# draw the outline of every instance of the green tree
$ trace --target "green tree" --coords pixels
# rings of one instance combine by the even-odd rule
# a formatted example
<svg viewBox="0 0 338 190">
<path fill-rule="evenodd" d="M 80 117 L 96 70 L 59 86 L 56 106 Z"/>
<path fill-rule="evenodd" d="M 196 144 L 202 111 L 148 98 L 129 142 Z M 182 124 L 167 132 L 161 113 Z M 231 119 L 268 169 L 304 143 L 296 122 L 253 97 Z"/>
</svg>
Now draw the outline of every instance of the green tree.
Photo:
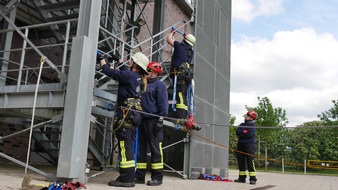
<svg viewBox="0 0 338 190">
<path fill-rule="evenodd" d="M 292 161 L 302 163 L 304 159 L 311 160 L 338 160 L 338 152 L 336 147 L 338 147 L 338 132 L 337 128 L 328 126 L 334 126 L 338 125 L 338 100 L 332 100 L 333 106 L 332 108 L 317 115 L 320 121 L 314 121 L 306 122 L 301 125 L 297 126 L 294 130 L 291 130 L 290 144 L 291 150 L 291 155 Z"/>
<path fill-rule="evenodd" d="M 320 159 L 320 155 L 319 150 L 320 142 L 317 137 L 317 132 L 311 128 L 299 127 L 294 128 L 296 129 L 289 129 L 291 130 L 290 141 L 289 141 L 291 149 L 291 156 L 290 161 L 292 162 L 299 163 L 303 163 L 304 159 L 311 160 L 318 160 Z"/>
<path fill-rule="evenodd" d="M 235 121 L 236 121 L 236 117 L 234 116 L 230 116 L 229 123 L 230 125 L 234 125 Z"/>
<path fill-rule="evenodd" d="M 319 114 L 318 115 L 319 120 L 320 119 L 324 126 L 337 126 L 335 127 L 330 127 L 332 128 L 324 127 L 318 130 L 317 135 L 320 141 L 319 153 L 320 153 L 322 161 L 323 160 L 338 160 L 338 149 L 337 151 L 338 143 L 338 131 L 337 127 L 338 123 L 338 100 L 332 100 L 333 106 L 328 110 Z"/>
<path fill-rule="evenodd" d="M 316 116 L 322 121 L 324 125 L 332 126 L 334 125 L 338 125 L 338 100 L 332 100 L 333 105 L 334 104 L 332 108 L 331 108 L 327 111 L 321 113 Z"/>
<path fill-rule="evenodd" d="M 229 120 L 230 127 L 229 132 L 229 142 L 230 152 L 229 157 L 230 165 L 235 165 L 236 163 L 236 152 L 232 150 L 236 150 L 237 148 L 237 143 L 236 128 L 234 126 L 236 119 L 236 117 L 235 116 L 231 116 Z"/>
</svg>

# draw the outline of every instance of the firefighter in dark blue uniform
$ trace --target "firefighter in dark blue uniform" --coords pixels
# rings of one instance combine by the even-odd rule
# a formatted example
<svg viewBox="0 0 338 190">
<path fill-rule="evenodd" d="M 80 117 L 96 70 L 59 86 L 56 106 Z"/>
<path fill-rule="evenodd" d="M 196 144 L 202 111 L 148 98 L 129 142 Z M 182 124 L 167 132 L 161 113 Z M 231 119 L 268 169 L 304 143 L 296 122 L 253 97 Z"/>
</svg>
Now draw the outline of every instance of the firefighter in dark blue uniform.
<svg viewBox="0 0 338 190">
<path fill-rule="evenodd" d="M 187 96 L 187 91 L 192 79 L 192 62 L 194 54 L 194 50 L 192 48 L 196 40 L 194 36 L 191 34 L 184 35 L 184 38 L 182 42 L 175 41 L 173 38 L 175 32 L 173 29 L 169 35 L 168 34 L 167 41 L 170 45 L 175 48 L 174 49 L 171 62 L 171 71 L 172 77 L 177 76 L 176 93 L 176 101 L 175 105 L 176 111 L 174 117 L 176 118 L 187 119 L 188 115 Z"/>
<path fill-rule="evenodd" d="M 147 185 L 153 186 L 157 186 L 162 184 L 163 176 L 163 153 L 162 149 L 163 133 L 163 117 L 167 116 L 168 112 L 168 98 L 167 89 L 164 83 L 159 80 L 158 76 L 162 74 L 163 70 L 162 65 L 156 62 L 150 62 L 147 68 L 148 73 L 147 78 L 148 80 L 146 92 L 142 94 L 141 101 L 142 109 L 144 113 L 142 117 L 142 121 L 139 130 L 138 145 L 139 149 L 138 153 L 137 166 L 136 164 L 137 170 L 135 176 L 135 182 L 144 184 L 147 166 L 147 144 L 149 145 L 151 154 L 151 180 L 147 181 Z"/>
<path fill-rule="evenodd" d="M 255 111 L 249 110 L 245 116 L 245 122 L 240 124 L 239 126 L 244 126 L 242 127 L 238 127 L 236 131 L 236 134 L 238 138 L 237 150 L 240 152 L 237 152 L 237 158 L 239 170 L 239 178 L 233 181 L 243 183 L 247 182 L 246 181 L 246 165 L 247 165 L 249 173 L 249 178 L 250 184 L 256 184 L 257 179 L 256 178 L 256 172 L 254 163 L 255 147 L 255 136 L 256 130 L 254 121 L 257 117 L 257 113 Z M 243 152 L 247 154 L 240 153 Z M 244 127 L 247 126 L 249 127 Z"/>
<path fill-rule="evenodd" d="M 119 156 L 119 177 L 115 180 L 109 181 L 107 185 L 121 187 L 134 187 L 135 185 L 134 178 L 135 180 L 135 162 L 132 144 L 135 137 L 135 128 L 138 127 L 141 121 L 141 116 L 140 112 L 133 111 L 133 109 L 141 109 L 139 96 L 146 88 L 147 84 L 146 77 L 147 73 L 146 70 L 149 60 L 144 54 L 138 52 L 133 55 L 129 63 L 129 70 L 127 66 L 122 66 L 119 70 L 110 68 L 103 57 L 98 52 L 98 60 L 100 63 L 103 73 L 115 80 L 119 82 L 116 106 L 116 110 L 113 123 L 113 129 L 116 135 L 118 142 Z M 122 63 L 121 59 L 118 63 Z"/>
</svg>

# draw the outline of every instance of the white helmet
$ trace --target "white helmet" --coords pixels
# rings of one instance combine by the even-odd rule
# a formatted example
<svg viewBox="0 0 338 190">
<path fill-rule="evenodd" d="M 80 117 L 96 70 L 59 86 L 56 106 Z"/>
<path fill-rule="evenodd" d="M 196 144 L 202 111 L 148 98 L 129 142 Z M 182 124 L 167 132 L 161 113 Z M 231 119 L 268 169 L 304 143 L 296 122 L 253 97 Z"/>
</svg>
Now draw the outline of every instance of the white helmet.
<svg viewBox="0 0 338 190">
<path fill-rule="evenodd" d="M 189 34 L 184 37 L 184 38 L 186 42 L 192 46 L 194 46 L 196 39 L 192 34 Z"/>
<path fill-rule="evenodd" d="M 147 72 L 147 67 L 149 63 L 149 59 L 142 53 L 140 52 L 135 53 L 132 57 L 131 57 L 137 65 L 141 67 L 145 72 L 146 74 Z"/>
</svg>

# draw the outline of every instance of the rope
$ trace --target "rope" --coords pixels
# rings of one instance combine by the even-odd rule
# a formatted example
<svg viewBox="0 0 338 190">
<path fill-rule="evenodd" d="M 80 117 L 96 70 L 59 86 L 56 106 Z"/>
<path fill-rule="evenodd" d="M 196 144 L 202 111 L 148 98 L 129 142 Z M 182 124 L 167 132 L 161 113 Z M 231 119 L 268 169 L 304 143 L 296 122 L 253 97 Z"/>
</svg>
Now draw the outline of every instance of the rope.
<svg viewBox="0 0 338 190">
<path fill-rule="evenodd" d="M 192 130 L 189 130 L 185 127 L 179 127 L 181 128 L 176 128 L 176 130 L 181 130 L 186 132 L 190 134 L 190 135 L 194 135 L 210 143 L 229 150 L 233 152 L 236 152 L 254 157 L 258 159 L 276 162 L 279 163 L 283 163 L 283 161 L 270 158 L 266 158 L 262 156 L 258 156 L 253 154 L 251 154 L 244 152 L 238 150 L 221 144 L 213 141 L 203 136 L 196 133 Z M 152 114 L 138 110 L 130 109 L 132 110 L 143 114 L 152 116 L 157 117 L 163 117 L 165 120 L 174 122 L 176 124 L 181 123 L 179 122 L 183 123 L 187 121 L 186 119 L 180 119 L 169 117 L 165 117 L 153 114 Z M 337 169 L 335 168 L 330 168 L 313 165 L 307 164 L 309 165 L 306 165 L 308 168 L 313 168 L 332 169 Z M 284 160 L 284 164 L 304 167 L 305 165 L 306 164 L 302 164 L 291 162 L 285 162 Z M 255 127 L 258 128 L 267 128 L 282 129 L 283 128 L 280 127 Z M 233 126 L 223 125 L 221 126 L 232 127 L 249 127 L 247 126 Z M 326 127 L 330 128 L 333 127 L 337 127 L 338 129 L 338 126 L 321 126 L 320 128 Z M 220 124 L 209 124 L 209 126 L 211 125 L 215 125 L 220 126 Z M 284 130 L 284 128 L 288 128 L 287 127 L 283 127 Z M 313 127 L 311 128 L 315 128 L 317 127 Z"/>
<path fill-rule="evenodd" d="M 130 111 L 132 106 L 131 105 L 127 108 L 121 107 L 123 110 L 123 108 L 126 109 L 126 112 L 123 116 L 121 121 L 120 122 L 119 126 L 115 129 L 113 129 L 114 132 L 118 131 L 122 126 L 124 123 L 127 116 L 129 112 L 129 109 Z"/>
<path fill-rule="evenodd" d="M 31 122 L 30 130 L 29 141 L 28 145 L 27 156 L 25 168 L 25 174 L 27 174 L 28 165 L 30 156 L 31 143 L 32 137 L 32 133 L 34 124 L 35 112 L 37 98 L 37 94 L 39 86 L 42 70 L 43 65 L 45 61 L 46 57 L 42 56 L 41 55 L 40 62 L 40 66 L 39 73 L 36 86 L 34 97 L 33 106 Z"/>
<path fill-rule="evenodd" d="M 293 162 L 283 162 L 282 160 L 278 160 L 270 158 L 266 158 L 261 156 L 258 156 L 254 154 L 250 154 L 245 152 L 240 151 L 236 149 L 231 148 L 213 141 L 192 131 L 193 130 L 181 129 L 200 138 L 206 141 L 216 145 L 218 146 L 232 151 L 235 152 L 247 155 L 254 157 L 258 159 L 264 160 L 271 161 L 279 163 L 283 163 L 287 165 L 292 165 L 304 167 L 305 165 L 306 164 L 301 164 Z M 335 167 L 330 167 L 332 168 L 324 167 L 316 165 L 307 164 L 306 167 L 311 168 L 331 169 L 338 169 Z"/>
</svg>

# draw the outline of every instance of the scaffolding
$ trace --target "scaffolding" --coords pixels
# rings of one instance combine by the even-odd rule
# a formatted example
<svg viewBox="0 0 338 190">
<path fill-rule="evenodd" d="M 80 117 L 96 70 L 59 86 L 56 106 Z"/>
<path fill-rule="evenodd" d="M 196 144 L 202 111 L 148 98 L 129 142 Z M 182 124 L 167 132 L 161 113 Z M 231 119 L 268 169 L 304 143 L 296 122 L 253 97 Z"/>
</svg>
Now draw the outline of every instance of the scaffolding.
<svg viewBox="0 0 338 190">
<path fill-rule="evenodd" d="M 95 68 L 96 54 L 97 48 L 105 54 L 111 67 L 115 67 L 115 61 L 110 58 L 119 53 L 126 64 L 134 52 L 141 51 L 152 60 L 161 63 L 165 69 L 161 79 L 167 86 L 169 93 L 172 86 L 169 75 L 170 61 L 172 49 L 164 42 L 172 26 L 181 31 L 194 30 L 193 24 L 196 22 L 195 11 L 198 5 L 197 1 L 191 1 L 191 5 L 183 1 L 178 1 L 181 7 L 192 15 L 190 20 L 180 20 L 166 28 L 164 22 L 165 0 L 152 1 L 148 0 L 35 0 L 28 1 L 10 0 L 0 0 L 0 34 L 1 40 L 0 47 L 0 113 L 2 119 L 19 121 L 25 128 L 20 131 L 0 137 L 0 141 L 31 131 L 33 145 L 39 144 L 39 152 L 34 145 L 30 151 L 37 153 L 51 164 L 57 166 L 56 177 L 86 182 L 88 177 L 87 151 L 93 156 L 93 164 L 105 169 L 110 168 L 113 162 L 114 143 L 111 125 L 114 112 L 110 109 L 116 102 L 117 84 Z M 165 167 L 186 179 L 191 177 L 196 173 L 218 173 L 225 177 L 227 176 L 227 166 L 226 161 L 228 153 L 193 137 L 189 133 L 177 130 L 175 125 L 169 121 L 165 121 L 167 139 L 164 143 L 165 159 Z M 211 103 L 197 96 L 196 100 L 200 107 L 200 121 L 208 121 L 211 114 L 212 121 L 228 121 L 229 117 L 226 106 L 216 101 Z M 198 46 L 201 51 L 209 52 L 216 49 L 216 56 L 230 66 L 230 48 L 217 41 L 210 44 L 205 40 L 206 47 Z M 226 78 L 224 73 L 219 73 L 226 67 L 214 67 L 215 73 L 211 73 L 209 79 L 217 82 L 206 83 L 207 91 L 213 86 L 227 88 L 229 78 L 223 81 L 215 78 Z M 227 129 L 214 127 L 210 130 L 200 132 L 217 142 L 226 142 L 222 134 L 226 134 Z M 51 175 L 26 165 L 30 169 L 50 179 Z M 208 56 L 198 53 L 197 61 L 207 62 Z M 1 157 L 8 159 L 21 165 L 20 161 L 5 154 L 0 154 Z M 147 10 L 152 9 L 153 23 L 148 22 Z M 210 14 L 218 19 L 230 19 L 220 11 L 219 16 Z M 223 2 L 219 7 L 230 7 L 231 0 Z M 214 4 L 201 2 L 201 7 L 211 8 Z M 207 63 L 202 65 L 200 70 L 211 70 Z M 224 35 L 215 32 L 218 39 L 225 41 Z M 224 31 L 229 25 L 218 25 L 220 31 Z M 181 40 L 183 36 L 177 36 L 177 40 Z M 197 80 L 206 76 L 196 76 Z M 205 84 L 206 78 L 199 83 Z M 197 95 L 202 90 L 197 89 Z M 211 30 L 210 26 L 204 30 Z M 180 156 L 173 158 L 175 154 Z M 201 34 L 201 45 L 203 39 Z M 215 92 L 223 88 L 218 88 Z"/>
</svg>

